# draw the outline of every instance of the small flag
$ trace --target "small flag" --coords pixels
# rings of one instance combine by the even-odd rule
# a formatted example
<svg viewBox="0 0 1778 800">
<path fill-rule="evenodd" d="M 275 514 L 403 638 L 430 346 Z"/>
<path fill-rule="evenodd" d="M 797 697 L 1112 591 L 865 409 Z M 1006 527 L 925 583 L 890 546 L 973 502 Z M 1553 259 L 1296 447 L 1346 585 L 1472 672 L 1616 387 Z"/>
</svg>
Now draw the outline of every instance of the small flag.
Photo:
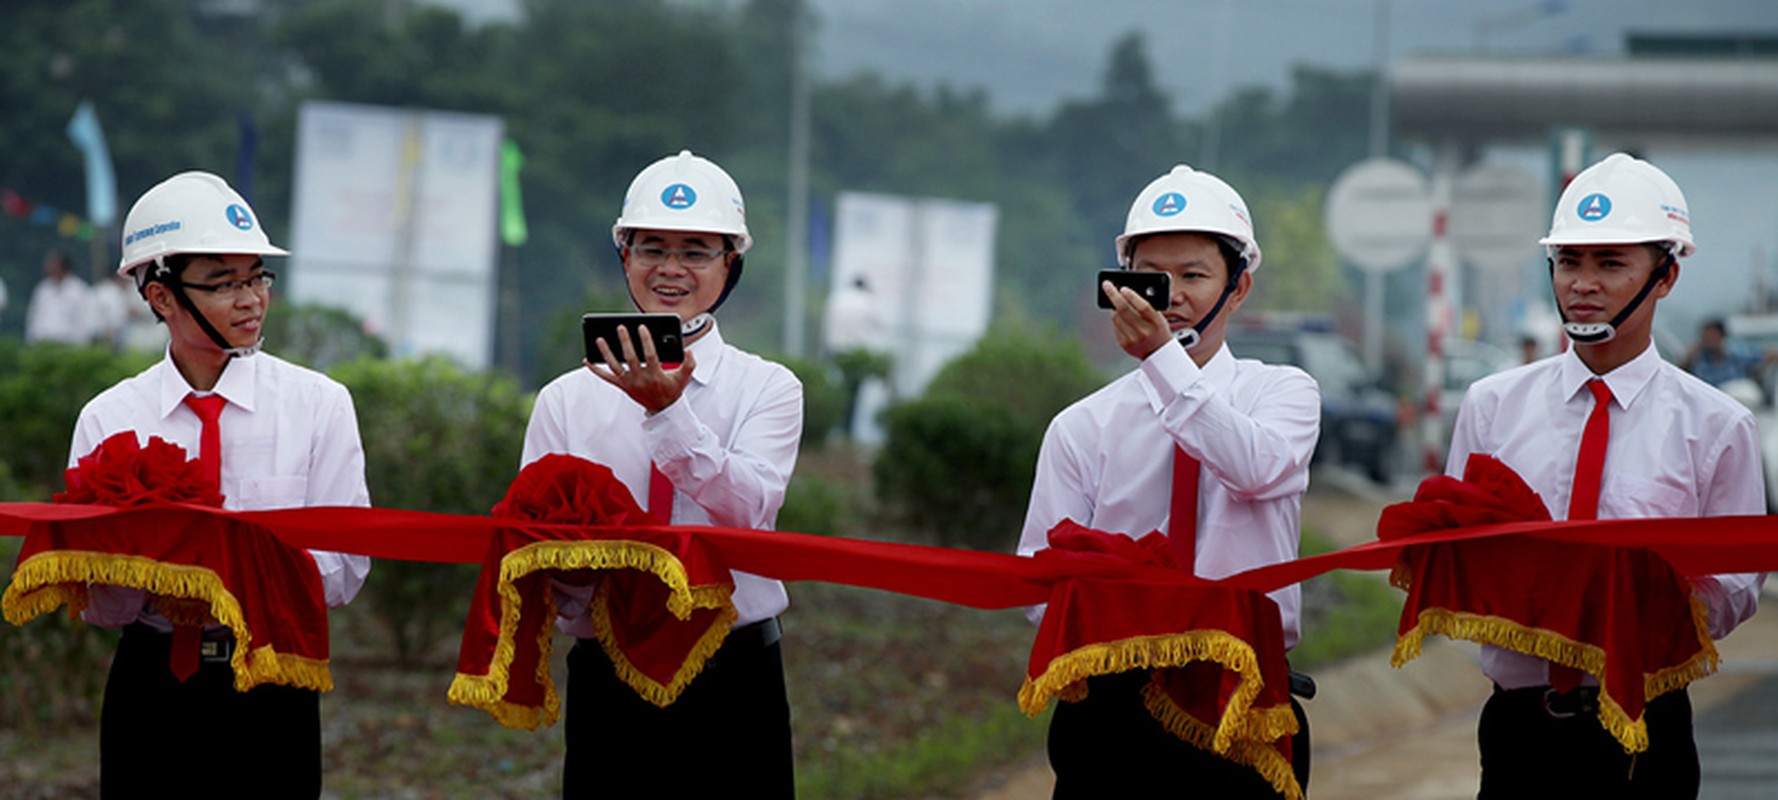
<svg viewBox="0 0 1778 800">
<path fill-rule="evenodd" d="M 6 215 L 17 218 L 27 218 L 32 212 L 33 204 L 11 189 L 0 189 L 0 208 Z"/>
<path fill-rule="evenodd" d="M 258 133 L 256 125 L 250 113 L 244 110 L 238 114 L 238 124 L 240 136 L 240 142 L 237 154 L 234 187 L 239 194 L 251 204 L 253 200 L 253 166 L 256 154 Z"/>
<path fill-rule="evenodd" d="M 516 142 L 509 138 L 502 141 L 501 150 L 501 237 L 506 245 L 515 247 L 524 245 L 528 240 L 528 228 L 523 209 L 519 176 L 523 166 L 524 158 Z"/>
<path fill-rule="evenodd" d="M 105 226 L 114 221 L 117 207 L 115 173 L 95 110 L 90 100 L 82 100 L 67 128 L 67 134 L 84 156 L 88 207 L 87 217 L 96 225 Z"/>
</svg>

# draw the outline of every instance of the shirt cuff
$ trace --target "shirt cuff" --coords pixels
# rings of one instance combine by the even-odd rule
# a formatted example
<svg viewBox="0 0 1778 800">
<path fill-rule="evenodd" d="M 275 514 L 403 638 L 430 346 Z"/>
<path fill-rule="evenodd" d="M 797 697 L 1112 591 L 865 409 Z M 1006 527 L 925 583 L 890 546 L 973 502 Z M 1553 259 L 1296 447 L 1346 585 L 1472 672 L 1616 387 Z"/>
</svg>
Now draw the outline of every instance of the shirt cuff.
<svg viewBox="0 0 1778 800">
<path fill-rule="evenodd" d="M 650 457 L 664 472 L 668 472 L 666 464 L 690 455 L 699 435 L 699 422 L 683 397 L 654 415 L 645 417 L 641 424 L 648 446 Z"/>
<path fill-rule="evenodd" d="M 1170 340 L 1141 362 L 1140 370 L 1152 390 L 1149 399 L 1155 411 L 1161 412 L 1172 398 L 1179 396 L 1201 379 L 1202 371 L 1190 357 L 1185 348 Z"/>
</svg>

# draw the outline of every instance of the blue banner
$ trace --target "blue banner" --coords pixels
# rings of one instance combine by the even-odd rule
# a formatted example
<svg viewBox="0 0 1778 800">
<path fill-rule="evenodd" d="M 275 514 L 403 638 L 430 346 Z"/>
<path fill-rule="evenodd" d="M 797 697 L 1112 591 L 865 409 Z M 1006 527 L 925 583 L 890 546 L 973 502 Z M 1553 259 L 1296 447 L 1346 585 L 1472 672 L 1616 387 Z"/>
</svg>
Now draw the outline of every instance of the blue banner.
<svg viewBox="0 0 1778 800">
<path fill-rule="evenodd" d="M 68 125 L 67 134 L 84 155 L 88 205 L 87 218 L 97 226 L 108 226 L 115 220 L 117 208 L 115 175 L 112 163 L 96 113 L 90 100 L 83 100 Z"/>
</svg>

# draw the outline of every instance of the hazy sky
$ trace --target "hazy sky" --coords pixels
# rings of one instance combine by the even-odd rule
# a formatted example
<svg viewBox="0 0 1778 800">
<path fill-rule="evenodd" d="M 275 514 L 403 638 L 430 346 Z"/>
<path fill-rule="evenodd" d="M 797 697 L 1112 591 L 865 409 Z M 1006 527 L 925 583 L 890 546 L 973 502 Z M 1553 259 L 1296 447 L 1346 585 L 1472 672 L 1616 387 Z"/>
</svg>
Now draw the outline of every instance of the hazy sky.
<svg viewBox="0 0 1778 800">
<path fill-rule="evenodd" d="M 1778 0 L 1491 0 L 1482 4 L 1442 0 L 810 0 L 820 19 L 814 55 L 816 73 L 831 78 L 870 69 L 896 80 L 987 89 L 997 110 L 1042 113 L 1066 98 L 1091 96 L 1097 89 L 1111 43 L 1129 31 L 1143 30 L 1159 83 L 1171 93 L 1176 109 L 1196 113 L 1233 87 L 1265 83 L 1283 88 L 1294 63 L 1360 70 L 1375 62 L 1379 8 L 1387 8 L 1389 54 L 1452 53 L 1620 53 L 1626 31 L 1695 32 L 1762 30 L 1778 32 Z M 463 9 L 473 17 L 512 13 L 519 0 L 430 0 Z M 681 0 L 689 5 L 708 3 L 739 5 L 740 0 Z"/>
<path fill-rule="evenodd" d="M 816 64 L 823 75 L 842 75 L 869 68 L 895 78 L 987 88 L 997 109 L 1045 112 L 1062 98 L 1088 96 L 1097 90 L 1110 44 L 1130 30 L 1144 31 L 1159 83 L 1170 92 L 1178 110 L 1198 111 L 1235 86 L 1263 83 L 1283 87 L 1293 64 L 1309 63 L 1346 69 L 1366 68 L 1375 62 L 1378 7 L 1387 8 L 1389 53 L 1618 53 L 1626 31 L 1690 32 L 1759 29 L 1778 32 L 1778 3 L 1771 0 L 1512 0 L 1465 4 L 1444 0 L 1094 0 L 812 0 L 822 18 Z"/>
<path fill-rule="evenodd" d="M 1379 8 L 1387 8 L 1388 54 L 1620 55 L 1626 32 L 1682 33 L 1761 32 L 1778 35 L 1778 0 L 1492 0 L 1482 3 L 1433 0 L 810 0 L 820 17 L 813 57 L 816 74 L 830 79 L 872 69 L 893 81 L 987 89 L 993 107 L 1004 112 L 1044 114 L 1064 100 L 1096 94 L 1111 43 L 1131 30 L 1143 30 L 1157 80 L 1181 113 L 1196 114 L 1233 88 L 1259 84 L 1285 89 L 1292 65 L 1303 63 L 1348 70 L 1370 68 L 1376 56 Z M 1700 248 L 1663 313 L 1675 333 L 1689 339 L 1702 315 L 1734 311 L 1758 269 L 1778 278 L 1778 136 L 1725 152 L 1715 143 L 1646 153 L 1672 175 L 1688 195 Z M 518 0 L 430 0 L 462 8 L 473 16 L 512 13 Z M 1489 155 L 1540 172 L 1541 147 L 1522 147 Z M 683 0 L 737 5 L 741 0 Z"/>
</svg>

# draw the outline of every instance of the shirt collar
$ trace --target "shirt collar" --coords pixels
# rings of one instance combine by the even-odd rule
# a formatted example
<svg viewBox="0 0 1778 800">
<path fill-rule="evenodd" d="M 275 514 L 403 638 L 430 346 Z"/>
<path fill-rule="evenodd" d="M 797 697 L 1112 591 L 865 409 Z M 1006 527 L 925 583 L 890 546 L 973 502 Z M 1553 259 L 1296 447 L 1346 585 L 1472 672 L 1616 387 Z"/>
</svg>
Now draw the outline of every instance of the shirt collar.
<svg viewBox="0 0 1778 800">
<path fill-rule="evenodd" d="M 698 366 L 691 375 L 691 380 L 702 385 L 707 385 L 711 377 L 719 367 L 726 349 L 717 323 L 712 319 L 710 327 L 705 334 L 689 346 L 689 350 L 696 357 Z"/>
<path fill-rule="evenodd" d="M 257 384 L 255 378 L 260 355 L 229 359 L 211 393 L 222 395 L 228 403 L 236 405 L 250 412 L 254 410 L 256 395 L 255 388 Z M 164 418 L 172 414 L 184 401 L 185 397 L 196 392 L 184 378 L 172 360 L 169 349 L 163 360 L 160 393 L 160 414 Z"/>
<path fill-rule="evenodd" d="M 1596 376 L 1591 371 L 1580 359 L 1572 346 L 1562 355 L 1560 380 L 1560 388 L 1565 399 L 1570 400 L 1584 393 L 1587 382 L 1595 377 L 1604 380 L 1618 406 L 1625 409 L 1630 408 L 1635 399 L 1653 378 L 1662 363 L 1656 347 L 1651 341 L 1648 347 L 1635 358 L 1602 376 Z"/>
<path fill-rule="evenodd" d="M 1212 357 L 1201 369 L 1204 379 L 1216 386 L 1227 386 L 1232 382 L 1236 369 L 1235 359 L 1225 341 L 1219 345 L 1217 352 Z"/>
</svg>

